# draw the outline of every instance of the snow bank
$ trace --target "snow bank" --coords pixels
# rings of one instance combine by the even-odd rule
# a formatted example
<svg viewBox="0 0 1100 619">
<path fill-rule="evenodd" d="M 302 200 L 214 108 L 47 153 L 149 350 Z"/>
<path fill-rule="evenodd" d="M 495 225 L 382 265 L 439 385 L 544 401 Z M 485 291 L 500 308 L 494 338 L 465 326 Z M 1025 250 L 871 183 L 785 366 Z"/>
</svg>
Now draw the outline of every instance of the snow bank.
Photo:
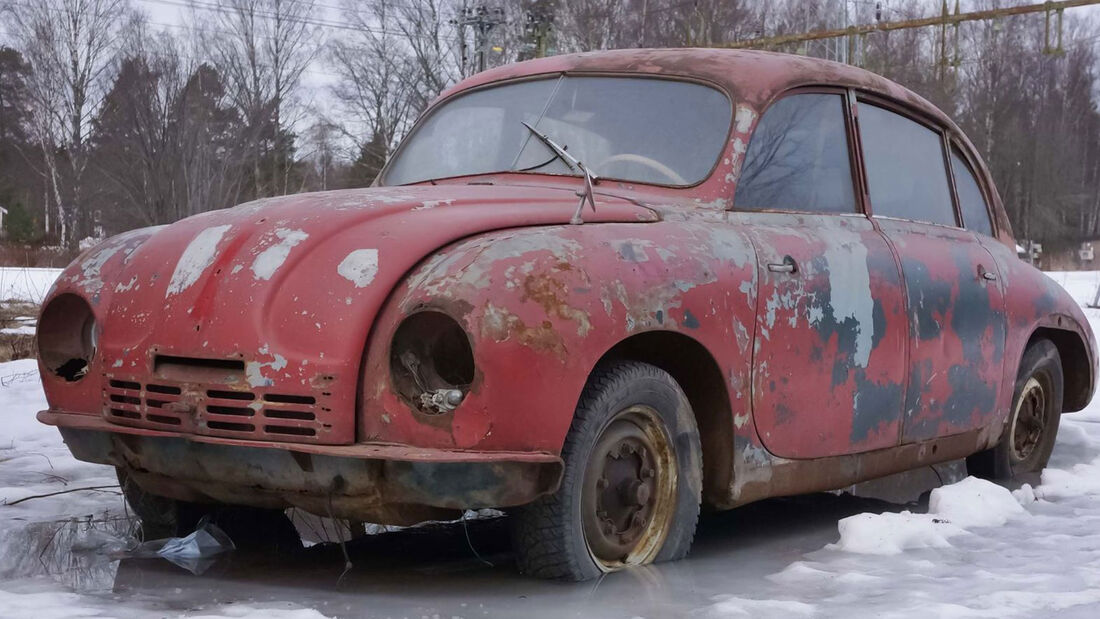
<svg viewBox="0 0 1100 619">
<path fill-rule="evenodd" d="M 707 616 L 716 617 L 751 617 L 755 618 L 766 617 L 813 617 L 817 609 L 812 605 L 796 601 L 770 600 L 760 600 L 738 597 L 730 595 L 724 595 L 715 597 L 716 602 L 707 609 Z"/>
<path fill-rule="evenodd" d="M 828 548 L 862 554 L 893 555 L 914 548 L 946 548 L 951 546 L 948 538 L 965 533 L 967 528 L 1003 525 L 1009 518 L 1027 513 L 1009 490 L 988 481 L 969 477 L 962 481 L 933 490 L 930 497 L 928 514 L 916 514 L 908 511 L 858 514 L 838 521 L 840 540 Z"/>
<path fill-rule="evenodd" d="M 0 267 L 0 300 L 16 300 L 37 303 L 41 303 L 48 291 L 63 269 L 52 268 L 8 267 Z"/>
<path fill-rule="evenodd" d="M 1011 517 L 1027 513 L 1010 491 L 992 482 L 974 477 L 968 477 L 958 482 L 932 490 L 929 501 L 929 512 L 962 528 L 997 526 L 1003 525 Z"/>
<path fill-rule="evenodd" d="M 928 514 L 915 514 L 908 511 L 903 512 L 864 513 L 842 519 L 837 523 L 841 540 L 827 548 L 862 554 L 895 555 L 912 548 L 942 548 L 951 547 L 948 538 L 965 532 L 962 528 Z"/>
<path fill-rule="evenodd" d="M 163 616 L 191 619 L 327 619 L 326 615 L 314 610 L 287 603 L 277 604 L 243 604 L 223 605 L 190 613 L 141 611 L 135 608 L 121 608 L 105 603 L 102 599 L 49 589 L 14 592 L 0 589 L 0 614 L 6 617 L 34 617 L 38 619 L 60 619 Z"/>
</svg>

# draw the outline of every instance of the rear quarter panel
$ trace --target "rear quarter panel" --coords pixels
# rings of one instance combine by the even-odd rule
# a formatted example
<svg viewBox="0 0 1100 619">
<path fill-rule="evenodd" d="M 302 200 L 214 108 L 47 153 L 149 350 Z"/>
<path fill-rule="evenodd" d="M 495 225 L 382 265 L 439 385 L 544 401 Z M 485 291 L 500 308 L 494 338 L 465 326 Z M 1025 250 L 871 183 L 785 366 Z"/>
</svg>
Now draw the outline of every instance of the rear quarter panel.
<svg viewBox="0 0 1100 619">
<path fill-rule="evenodd" d="M 1026 346 L 1037 329 L 1045 328 L 1065 331 L 1078 337 L 1084 344 L 1088 358 L 1086 368 L 1064 368 L 1067 375 L 1073 371 L 1081 372 L 1088 385 L 1086 390 L 1074 400 L 1067 400 L 1065 412 L 1077 411 L 1090 401 L 1095 388 L 1096 364 L 1097 358 L 1095 336 L 1081 308 L 1061 286 L 1033 266 L 1019 259 L 1013 250 L 1002 243 L 983 236 L 981 243 L 993 256 L 998 265 L 1005 294 L 1005 308 L 1008 327 L 1005 352 L 1005 378 L 999 398 L 999 409 L 1006 417 L 1011 408 L 1016 375 Z"/>
</svg>

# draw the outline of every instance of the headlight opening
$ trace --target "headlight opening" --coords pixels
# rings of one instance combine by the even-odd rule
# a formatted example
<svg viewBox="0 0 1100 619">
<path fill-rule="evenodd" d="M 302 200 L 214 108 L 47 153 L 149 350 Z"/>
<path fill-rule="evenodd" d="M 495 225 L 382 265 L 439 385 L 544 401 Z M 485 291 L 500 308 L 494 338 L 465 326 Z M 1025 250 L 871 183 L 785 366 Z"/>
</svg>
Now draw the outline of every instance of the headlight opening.
<svg viewBox="0 0 1100 619">
<path fill-rule="evenodd" d="M 475 367 L 469 338 L 458 322 L 445 313 L 432 310 L 424 310 L 408 316 L 397 329 L 390 347 L 390 366 L 395 389 L 411 406 L 426 414 L 441 414 L 451 412 L 462 403 L 474 379 Z"/>
<path fill-rule="evenodd" d="M 86 375 L 94 358 L 98 344 L 100 327 L 90 306 L 82 297 L 67 292 L 52 299 L 43 310 L 38 324 L 37 339 L 39 358 L 49 372 L 69 382 L 78 381 Z"/>
</svg>

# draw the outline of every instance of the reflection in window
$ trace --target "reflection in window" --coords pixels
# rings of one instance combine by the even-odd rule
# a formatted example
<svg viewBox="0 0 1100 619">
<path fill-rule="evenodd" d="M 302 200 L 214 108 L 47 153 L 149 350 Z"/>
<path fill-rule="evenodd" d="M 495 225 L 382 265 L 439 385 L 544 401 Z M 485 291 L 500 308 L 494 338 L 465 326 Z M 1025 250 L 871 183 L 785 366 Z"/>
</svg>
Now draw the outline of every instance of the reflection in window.
<svg viewBox="0 0 1100 619">
<path fill-rule="evenodd" d="M 874 215 L 892 217 L 955 226 L 956 220 L 949 187 L 940 134 L 914 121 L 884 109 L 861 102 L 858 108 L 860 134 L 868 180 L 871 209 Z"/>
<path fill-rule="evenodd" d="M 464 175 L 510 171 L 568 175 L 578 175 L 523 126 L 524 121 L 550 137 L 599 176 L 612 179 L 681 186 L 699 183 L 710 173 L 726 143 L 732 112 L 729 100 L 721 91 L 701 84 L 657 78 L 568 76 L 500 84 L 458 95 L 432 112 L 406 141 L 386 173 L 384 184 L 397 185 Z"/>
<path fill-rule="evenodd" d="M 834 94 L 801 94 L 787 97 L 778 101 L 765 112 L 750 141 L 735 194 L 735 207 L 748 210 L 784 210 L 818 212 L 855 212 L 855 203 L 843 109 L 844 97 Z"/>
<path fill-rule="evenodd" d="M 979 186 L 969 167 L 957 152 L 953 148 L 951 158 L 957 194 L 963 219 L 964 226 L 972 231 L 991 236 L 992 228 L 986 203 Z"/>
</svg>

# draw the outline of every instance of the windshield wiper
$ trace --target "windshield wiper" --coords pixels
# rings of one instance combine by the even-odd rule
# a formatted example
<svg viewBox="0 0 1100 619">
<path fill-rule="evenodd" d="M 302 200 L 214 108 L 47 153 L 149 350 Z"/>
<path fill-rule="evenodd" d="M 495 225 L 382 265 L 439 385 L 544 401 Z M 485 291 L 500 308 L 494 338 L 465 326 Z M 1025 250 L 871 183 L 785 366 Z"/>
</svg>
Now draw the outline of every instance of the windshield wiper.
<svg viewBox="0 0 1100 619">
<path fill-rule="evenodd" d="M 586 202 L 590 205 L 594 214 L 596 210 L 594 199 L 594 184 L 598 182 L 599 177 L 591 172 L 584 164 L 566 151 L 564 147 L 560 146 L 547 135 L 539 131 L 525 121 L 520 122 L 543 143 L 554 152 L 556 156 L 569 166 L 571 170 L 581 172 L 584 177 L 584 184 L 583 189 L 577 191 L 580 201 L 574 214 L 570 221 L 571 224 L 583 224 L 581 213 Z"/>
</svg>

